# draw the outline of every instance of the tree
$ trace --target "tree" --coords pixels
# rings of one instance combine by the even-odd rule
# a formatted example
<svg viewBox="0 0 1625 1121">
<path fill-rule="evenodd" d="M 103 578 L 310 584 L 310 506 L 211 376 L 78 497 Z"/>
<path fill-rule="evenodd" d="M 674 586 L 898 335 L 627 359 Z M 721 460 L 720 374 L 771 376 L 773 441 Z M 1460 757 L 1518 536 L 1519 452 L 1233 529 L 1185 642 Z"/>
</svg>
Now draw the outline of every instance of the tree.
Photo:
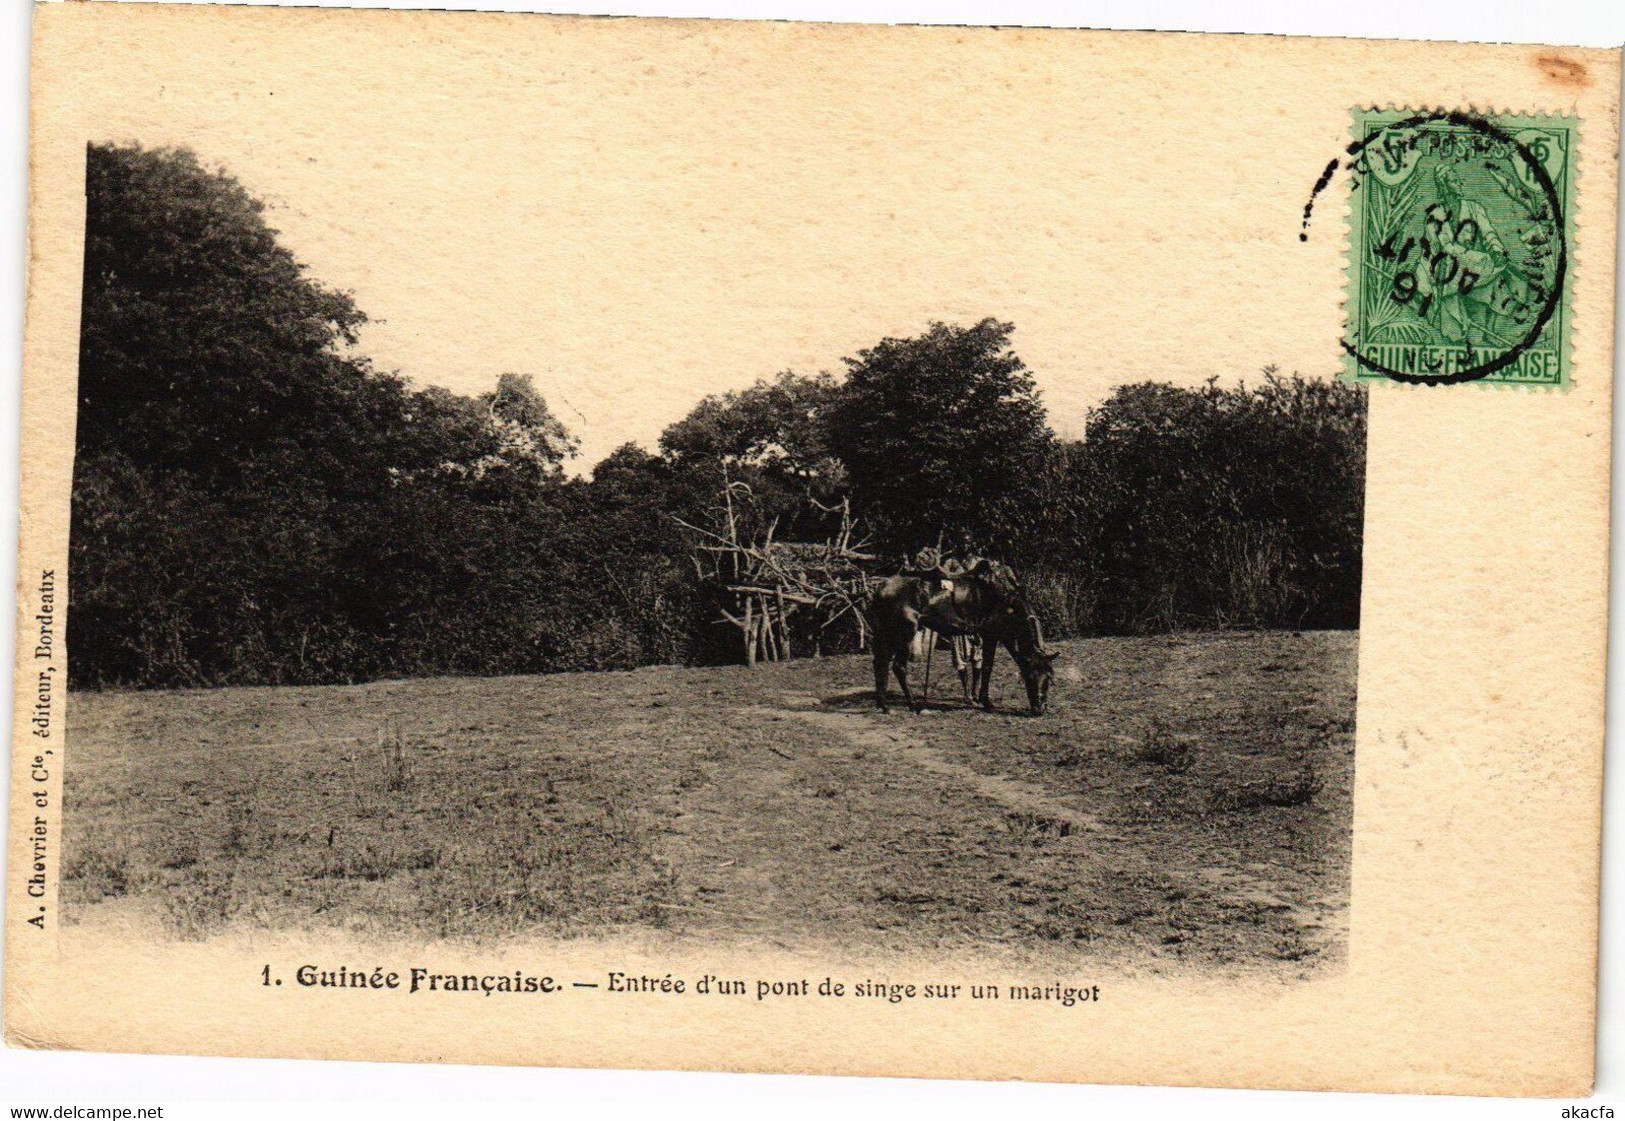
<svg viewBox="0 0 1625 1121">
<path fill-rule="evenodd" d="M 671 425 L 661 434 L 660 448 L 673 463 L 680 466 L 705 461 L 775 468 L 783 477 L 815 480 L 837 469 L 825 444 L 821 419 L 836 389 L 836 382 L 828 373 L 806 376 L 786 370 L 772 380 L 761 379 L 745 390 L 707 396 L 682 420 Z"/>
<path fill-rule="evenodd" d="M 1212 381 L 1196 390 L 1149 382 L 1122 386 L 1089 415 L 1087 434 L 1067 485 L 1083 499 L 1070 537 L 1077 555 L 1089 558 L 1099 611 L 1095 623 L 1105 630 L 1161 630 L 1187 626 L 1352 626 L 1358 624 L 1365 459 L 1365 392 L 1340 383 L 1282 376 L 1267 368 L 1261 384 L 1225 388 Z"/>
<path fill-rule="evenodd" d="M 667 427 L 660 439 L 661 450 L 672 471 L 677 512 L 693 520 L 716 500 L 724 481 L 744 482 L 753 492 L 752 510 L 764 520 L 779 519 L 780 537 L 821 537 L 827 519 L 808 498 L 827 503 L 837 500 L 846 485 L 845 469 L 827 446 L 825 416 L 837 392 L 836 380 L 826 373 L 808 376 L 784 370 L 772 380 L 760 379 L 749 388 L 705 397 L 685 418 Z M 748 527 L 747 536 L 765 527 Z"/>
<path fill-rule="evenodd" d="M 989 551 L 1014 560 L 1031 549 L 1042 512 L 1034 489 L 1055 447 L 1032 376 L 1009 344 L 1015 326 L 989 318 L 969 328 L 934 322 L 926 333 L 911 339 L 887 339 L 847 360 L 849 379 L 837 390 L 824 427 L 826 443 L 847 467 L 856 512 L 878 531 L 881 545 L 903 553 L 937 541 L 939 535 L 968 531 Z"/>
<path fill-rule="evenodd" d="M 530 375 L 506 372 L 500 375 L 496 390 L 479 398 L 487 407 L 490 420 L 498 433 L 501 460 L 507 467 L 528 469 L 543 477 L 557 476 L 565 459 L 575 457 L 580 443 L 552 413 L 545 400 L 536 389 Z"/>
<path fill-rule="evenodd" d="M 347 680 L 381 673 L 539 668 L 532 645 L 500 641 L 549 611 L 566 618 L 547 583 L 536 578 L 560 532 L 556 493 L 575 443 L 525 376 L 504 373 L 492 392 L 472 399 L 376 370 L 352 349 L 364 316 L 348 297 L 313 282 L 265 221 L 265 207 L 225 172 L 206 170 L 190 152 L 92 144 L 87 151 L 87 217 L 79 416 L 70 558 L 75 683 L 175 684 Z"/>
<path fill-rule="evenodd" d="M 366 363 L 345 355 L 365 317 L 347 295 L 314 283 L 264 220 L 264 206 L 223 171 L 207 171 L 189 151 L 94 144 L 87 149 L 87 208 L 79 387 L 79 451 L 86 453 L 116 449 L 138 467 L 174 470 L 230 485 L 242 480 L 246 451 L 306 478 L 343 478 L 366 434 L 361 428 L 373 389 Z M 330 424 L 336 414 L 351 424 Z"/>
</svg>

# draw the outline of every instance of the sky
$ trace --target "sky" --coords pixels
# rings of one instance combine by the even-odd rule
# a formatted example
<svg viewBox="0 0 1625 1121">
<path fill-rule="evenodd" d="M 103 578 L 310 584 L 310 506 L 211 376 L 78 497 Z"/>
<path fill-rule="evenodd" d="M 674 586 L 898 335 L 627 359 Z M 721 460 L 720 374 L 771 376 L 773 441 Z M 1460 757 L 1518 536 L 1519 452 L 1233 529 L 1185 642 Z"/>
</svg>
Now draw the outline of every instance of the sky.
<svg viewBox="0 0 1625 1121">
<path fill-rule="evenodd" d="M 1086 411 L 1124 381 L 1253 377 L 1266 363 L 1324 378 L 1336 372 L 1340 293 L 1334 284 L 1303 285 L 1305 271 L 1336 275 L 1343 231 L 1336 203 L 1308 243 L 1299 240 L 1303 202 L 1348 125 L 1336 110 L 1296 120 L 1277 104 L 1207 113 L 1192 108 L 1246 103 L 1247 71 L 1193 67 L 1192 36 L 1144 35 L 1109 45 L 1090 33 L 476 17 L 456 28 L 410 13 L 285 12 L 249 34 L 233 9 L 174 9 L 175 37 L 128 33 L 109 23 L 79 73 L 86 139 L 187 145 L 271 204 L 269 220 L 318 281 L 350 292 L 371 318 L 360 347 L 382 367 L 470 394 L 490 388 L 502 371 L 526 372 L 581 443 L 580 471 L 628 439 L 649 446 L 702 397 L 790 369 L 843 371 L 842 359 L 885 337 L 917 334 L 934 321 L 1010 320 L 1058 433 L 1081 435 Z M 1275 53 L 1274 69 L 1319 66 Z"/>
</svg>

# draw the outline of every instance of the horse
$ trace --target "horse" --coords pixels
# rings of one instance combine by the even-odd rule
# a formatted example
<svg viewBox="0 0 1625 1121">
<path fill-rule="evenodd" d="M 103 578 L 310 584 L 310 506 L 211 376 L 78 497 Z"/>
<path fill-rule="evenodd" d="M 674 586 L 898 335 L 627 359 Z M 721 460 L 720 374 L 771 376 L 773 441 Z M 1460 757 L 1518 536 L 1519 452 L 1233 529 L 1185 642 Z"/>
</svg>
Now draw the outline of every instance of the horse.
<svg viewBox="0 0 1625 1121">
<path fill-rule="evenodd" d="M 906 673 L 913 643 L 922 627 L 951 636 L 979 636 L 983 641 L 977 693 L 981 708 L 991 711 L 990 689 L 996 648 L 1003 644 L 1017 664 L 1026 689 L 1031 714 L 1038 717 L 1046 712 L 1054 662 L 1059 654 L 1045 644 L 1041 624 L 1028 605 L 1012 573 L 1001 565 L 970 575 L 959 574 L 946 589 L 935 576 L 901 573 L 885 580 L 872 594 L 866 613 L 873 635 L 873 659 L 877 708 L 887 713 L 887 671 L 895 675 L 910 709 L 918 713 L 923 707 L 913 696 Z"/>
</svg>

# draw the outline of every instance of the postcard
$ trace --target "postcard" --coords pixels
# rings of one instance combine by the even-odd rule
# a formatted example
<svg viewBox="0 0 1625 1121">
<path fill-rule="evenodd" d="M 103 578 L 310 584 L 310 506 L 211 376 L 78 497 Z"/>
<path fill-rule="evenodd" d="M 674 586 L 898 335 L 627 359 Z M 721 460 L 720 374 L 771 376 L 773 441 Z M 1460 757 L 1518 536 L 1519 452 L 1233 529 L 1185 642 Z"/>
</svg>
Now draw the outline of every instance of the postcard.
<svg viewBox="0 0 1625 1121">
<path fill-rule="evenodd" d="M 878 26 L 163 4 L 43 3 L 35 9 L 18 620 L 5 923 L 5 1036 L 11 1046 L 135 1052 L 1547 1096 L 1587 1094 L 1594 1064 L 1621 55 L 1561 47 L 1060 30 Z"/>
</svg>

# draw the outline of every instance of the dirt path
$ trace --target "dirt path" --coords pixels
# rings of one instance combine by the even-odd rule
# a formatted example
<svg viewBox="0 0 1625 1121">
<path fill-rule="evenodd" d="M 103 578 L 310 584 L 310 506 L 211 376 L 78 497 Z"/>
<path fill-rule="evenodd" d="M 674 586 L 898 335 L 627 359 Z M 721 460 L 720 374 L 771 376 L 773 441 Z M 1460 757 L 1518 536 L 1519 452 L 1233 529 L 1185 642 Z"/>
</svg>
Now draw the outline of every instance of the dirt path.
<svg viewBox="0 0 1625 1121">
<path fill-rule="evenodd" d="M 900 729 L 894 721 L 851 710 L 835 711 L 822 707 L 820 698 L 807 693 L 784 693 L 782 708 L 757 710 L 775 716 L 787 715 L 813 726 L 829 738 L 894 755 L 901 766 L 926 770 L 977 798 L 999 805 L 1011 816 L 1029 819 L 1035 828 L 1062 837 L 1081 835 L 1095 842 L 1121 840 L 1121 832 L 1105 824 L 1100 817 L 1058 797 L 1042 786 L 1006 775 L 981 772 L 933 747 L 925 737 L 934 718 L 964 719 L 966 715 L 950 710 L 931 710 L 908 721 L 916 726 L 925 725 L 920 732 Z M 1279 886 L 1271 877 L 1281 869 L 1266 863 L 1243 865 L 1216 863 L 1202 867 L 1173 869 L 1168 874 L 1200 888 L 1215 888 L 1243 903 L 1275 911 L 1297 923 L 1315 942 L 1326 943 L 1339 931 L 1335 918 L 1344 904 L 1340 897 L 1324 895 L 1295 904 L 1283 900 Z"/>
<path fill-rule="evenodd" d="M 1009 812 L 1029 815 L 1036 820 L 1050 823 L 1060 837 L 1076 833 L 1103 833 L 1107 828 L 1097 818 L 1057 799 L 1041 787 L 1013 778 L 979 772 L 937 750 L 917 734 L 890 730 L 866 714 L 831 711 L 820 707 L 821 701 L 811 694 L 784 694 L 785 707 L 776 711 L 808 723 L 831 737 L 874 749 L 896 753 L 905 766 L 920 767 L 968 789 L 977 796 L 1005 807 Z M 922 714 L 921 719 L 929 722 L 932 716 Z"/>
<path fill-rule="evenodd" d="M 674 818 L 665 838 L 672 864 L 686 869 L 684 901 L 673 906 L 676 930 L 723 928 L 783 947 L 828 940 L 832 931 L 865 932 L 860 939 L 902 948 L 914 944 L 915 911 L 936 909 L 951 900 L 941 881 L 971 878 L 990 860 L 974 837 L 996 829 L 1009 791 L 984 790 L 980 777 L 912 743 L 900 746 L 885 729 L 857 725 L 863 718 L 810 710 L 816 698 L 798 697 L 792 706 L 748 706 L 726 717 L 740 732 L 738 739 L 700 764 L 706 778 L 676 793 Z M 748 733 L 757 726 L 773 730 L 769 738 Z"/>
</svg>

